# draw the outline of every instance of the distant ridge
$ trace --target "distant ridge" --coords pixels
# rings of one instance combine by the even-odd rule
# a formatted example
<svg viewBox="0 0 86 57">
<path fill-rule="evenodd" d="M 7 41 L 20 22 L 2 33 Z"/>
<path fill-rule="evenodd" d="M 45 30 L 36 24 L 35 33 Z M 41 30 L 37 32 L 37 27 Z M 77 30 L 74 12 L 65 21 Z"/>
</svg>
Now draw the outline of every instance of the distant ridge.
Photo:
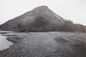
<svg viewBox="0 0 86 57">
<path fill-rule="evenodd" d="M 36 31 L 34 32 L 38 31 L 36 32 L 40 31 L 38 32 L 45 31 L 54 31 L 59 30 L 59 29 L 61 25 L 64 21 L 64 19 L 58 15 L 56 14 L 52 11 L 46 6 L 41 6 L 34 8 L 34 9 L 19 16 L 15 18 L 8 21 L 0 26 L 0 30 L 14 31 L 21 32 L 33 32 Z"/>
</svg>

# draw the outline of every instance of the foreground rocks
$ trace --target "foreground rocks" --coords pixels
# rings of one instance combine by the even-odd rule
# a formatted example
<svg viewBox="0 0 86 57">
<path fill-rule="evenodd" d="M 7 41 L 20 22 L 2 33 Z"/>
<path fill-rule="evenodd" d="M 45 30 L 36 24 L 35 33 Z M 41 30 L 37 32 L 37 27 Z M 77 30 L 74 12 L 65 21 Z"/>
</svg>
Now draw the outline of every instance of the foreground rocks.
<svg viewBox="0 0 86 57">
<path fill-rule="evenodd" d="M 8 36 L 7 40 L 8 38 L 8 40 L 13 42 L 15 44 L 13 45 L 9 48 L 0 52 L 0 57 L 86 57 L 86 34 L 83 34 L 69 33 L 53 32 L 44 32 L 46 33 L 42 32 L 38 32 L 34 33 L 12 33 L 14 34 L 10 33 L 4 35 Z"/>
</svg>

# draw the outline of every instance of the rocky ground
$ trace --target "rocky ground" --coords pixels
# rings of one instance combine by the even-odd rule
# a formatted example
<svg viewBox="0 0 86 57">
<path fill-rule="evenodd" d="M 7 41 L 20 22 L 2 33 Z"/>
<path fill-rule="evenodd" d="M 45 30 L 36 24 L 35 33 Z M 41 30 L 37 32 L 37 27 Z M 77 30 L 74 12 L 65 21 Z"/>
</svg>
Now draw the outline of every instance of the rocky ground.
<svg viewBox="0 0 86 57">
<path fill-rule="evenodd" d="M 67 32 L 68 33 L 62 32 L 37 32 L 33 33 L 35 32 L 32 32 L 28 33 L 12 33 L 2 34 L 8 37 L 7 39 L 10 41 L 12 41 L 14 44 L 9 48 L 2 51 L 0 51 L 0 57 L 86 57 L 86 34 L 82 33 L 84 34 L 77 33 L 73 33 Z"/>
</svg>

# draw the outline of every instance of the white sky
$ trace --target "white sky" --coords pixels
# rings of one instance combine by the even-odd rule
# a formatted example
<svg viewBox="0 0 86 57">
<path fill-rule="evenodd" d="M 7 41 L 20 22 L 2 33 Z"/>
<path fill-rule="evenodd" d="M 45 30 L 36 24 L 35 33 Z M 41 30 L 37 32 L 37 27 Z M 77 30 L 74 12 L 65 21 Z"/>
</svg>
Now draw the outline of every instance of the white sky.
<svg viewBox="0 0 86 57">
<path fill-rule="evenodd" d="M 8 20 L 20 15 L 28 11 L 29 11 L 34 8 L 38 6 L 45 5 L 46 5 L 53 11 L 64 18 L 65 19 L 71 20 L 75 23 L 78 23 L 86 25 L 86 0 L 0 0 L 0 24 L 1 24 L 7 21 Z"/>
</svg>

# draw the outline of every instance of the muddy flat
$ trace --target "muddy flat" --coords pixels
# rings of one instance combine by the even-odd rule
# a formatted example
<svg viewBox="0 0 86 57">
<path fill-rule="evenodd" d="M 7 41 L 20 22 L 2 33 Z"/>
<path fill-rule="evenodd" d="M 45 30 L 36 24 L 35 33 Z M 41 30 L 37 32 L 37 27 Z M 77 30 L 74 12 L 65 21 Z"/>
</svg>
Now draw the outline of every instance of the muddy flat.
<svg viewBox="0 0 86 57">
<path fill-rule="evenodd" d="M 8 33 L 3 35 L 7 37 L 7 41 L 8 40 L 14 43 L 13 45 L 12 45 L 8 48 L 0 52 L 0 57 L 86 57 L 86 34 L 84 33 L 78 33 L 62 32 L 32 32 L 28 33 Z"/>
</svg>

